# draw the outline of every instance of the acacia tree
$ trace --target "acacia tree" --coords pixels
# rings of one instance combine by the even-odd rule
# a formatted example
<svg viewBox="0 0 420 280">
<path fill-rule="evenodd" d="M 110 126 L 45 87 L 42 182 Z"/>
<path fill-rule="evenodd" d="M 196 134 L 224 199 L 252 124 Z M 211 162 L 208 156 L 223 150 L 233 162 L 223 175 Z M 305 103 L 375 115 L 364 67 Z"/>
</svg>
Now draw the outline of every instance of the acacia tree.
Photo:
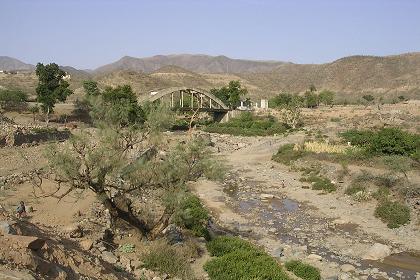
<svg viewBox="0 0 420 280">
<path fill-rule="evenodd" d="M 246 95 L 248 92 L 248 90 L 242 86 L 239 80 L 235 81 L 230 81 L 228 85 L 223 87 L 219 89 L 214 88 L 209 91 L 217 97 L 226 104 L 229 108 L 234 109 L 240 105 L 241 97 Z"/>
<path fill-rule="evenodd" d="M 95 121 L 99 129 L 92 131 L 82 131 L 72 137 L 67 143 L 50 147 L 48 154 L 49 163 L 59 187 L 54 193 L 59 193 L 61 188 L 65 188 L 57 198 L 61 198 L 74 191 L 92 190 L 108 210 L 115 221 L 122 220 L 137 228 L 143 235 L 153 238 L 168 222 L 174 209 L 167 207 L 159 220 L 153 225 L 147 224 L 144 218 L 132 210 L 130 195 L 142 192 L 147 189 L 156 189 L 175 190 L 184 185 L 187 181 L 194 180 L 203 175 L 211 176 L 217 174 L 218 167 L 212 159 L 202 139 L 193 139 L 172 149 L 163 159 L 157 152 L 162 146 L 160 130 L 166 129 L 165 122 L 167 122 L 166 113 L 160 107 L 148 109 L 146 119 L 132 117 L 134 105 L 130 102 L 131 98 L 130 89 L 121 86 L 117 91 L 110 89 L 98 96 L 95 105 L 100 107 L 94 115 L 100 118 Z M 109 116 L 102 115 L 103 110 L 110 112 Z"/>
<path fill-rule="evenodd" d="M 330 105 L 331 107 L 333 106 L 334 96 L 335 98 L 335 93 L 331 91 L 327 90 L 324 90 L 319 93 L 319 102 L 323 103 L 325 105 Z"/>
<path fill-rule="evenodd" d="M 301 97 L 295 95 L 291 97 L 290 101 L 282 106 L 282 117 L 284 122 L 289 126 L 294 129 L 296 128 L 301 121 L 301 114 L 303 102 Z"/>
<path fill-rule="evenodd" d="M 63 102 L 66 100 L 69 95 L 73 93 L 73 91 L 69 89 L 69 83 L 63 79 L 66 74 L 63 70 L 61 70 L 57 64 L 53 63 L 45 65 L 38 63 L 36 67 L 36 74 L 38 77 L 38 85 L 36 89 L 37 97 L 37 101 L 41 103 L 41 108 L 45 114 L 46 118 L 46 122 L 48 126 L 49 120 L 49 116 L 53 111 L 55 105 L 58 101 Z"/>
</svg>

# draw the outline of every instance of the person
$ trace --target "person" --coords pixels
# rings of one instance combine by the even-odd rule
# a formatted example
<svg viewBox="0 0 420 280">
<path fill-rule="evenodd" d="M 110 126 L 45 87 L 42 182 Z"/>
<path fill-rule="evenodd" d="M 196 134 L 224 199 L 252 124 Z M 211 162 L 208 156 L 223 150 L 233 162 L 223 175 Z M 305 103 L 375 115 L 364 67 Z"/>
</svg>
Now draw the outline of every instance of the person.
<svg viewBox="0 0 420 280">
<path fill-rule="evenodd" d="M 20 203 L 16 210 L 16 215 L 19 219 L 24 216 L 26 216 L 26 209 L 25 205 L 23 201 L 20 201 Z"/>
</svg>

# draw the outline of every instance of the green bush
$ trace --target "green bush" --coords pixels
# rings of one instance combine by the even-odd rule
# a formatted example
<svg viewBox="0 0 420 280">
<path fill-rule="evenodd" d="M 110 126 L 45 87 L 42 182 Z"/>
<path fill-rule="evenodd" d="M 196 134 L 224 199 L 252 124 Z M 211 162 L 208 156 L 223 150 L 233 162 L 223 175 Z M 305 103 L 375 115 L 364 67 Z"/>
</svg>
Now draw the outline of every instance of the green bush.
<svg viewBox="0 0 420 280">
<path fill-rule="evenodd" d="M 322 190 L 329 193 L 335 191 L 336 191 L 336 186 L 327 178 L 315 175 L 313 175 L 306 178 L 303 178 L 302 181 L 311 182 L 312 184 L 312 189 L 315 190 Z"/>
<path fill-rule="evenodd" d="M 389 188 L 385 187 L 379 187 L 377 191 L 373 194 L 373 197 L 379 201 L 385 200 L 390 195 L 390 191 Z"/>
<path fill-rule="evenodd" d="M 203 129 L 208 132 L 226 134 L 246 136 L 264 136 L 284 133 L 287 131 L 287 127 L 283 124 L 276 121 L 274 117 L 270 116 L 266 117 L 258 117 L 254 116 L 249 112 L 244 112 L 239 117 L 231 119 L 231 120 L 225 123 L 216 123 L 207 126 Z"/>
<path fill-rule="evenodd" d="M 272 160 L 281 163 L 288 165 L 292 162 L 300 158 L 304 155 L 305 152 L 300 150 L 294 150 L 294 144 L 287 144 L 280 147 L 276 154 L 273 155 Z"/>
<path fill-rule="evenodd" d="M 366 191 L 366 187 L 364 186 L 362 186 L 358 184 L 354 184 L 350 185 L 347 189 L 346 187 L 345 194 L 349 195 L 353 195 L 359 192 L 361 192 Z"/>
<path fill-rule="evenodd" d="M 180 252 L 173 247 L 167 244 L 163 243 L 158 243 L 151 248 L 150 252 L 145 255 L 142 259 L 146 268 L 168 274 L 171 276 L 175 276 L 187 280 L 193 279 L 193 274 L 191 268 L 189 264 L 189 260 Z"/>
<path fill-rule="evenodd" d="M 308 264 L 306 264 L 298 260 L 292 260 L 285 263 L 285 265 L 286 269 L 292 272 L 297 276 L 305 280 L 320 280 L 321 278 L 320 273 L 318 269 Z"/>
<path fill-rule="evenodd" d="M 210 260 L 204 265 L 204 269 L 208 272 L 211 280 L 266 280 L 264 279 L 278 280 L 289 279 L 280 266 L 273 258 L 261 250 L 255 247 L 250 243 L 235 237 L 218 237 L 207 244 L 208 249 L 213 256 L 219 256 Z"/>
<path fill-rule="evenodd" d="M 384 128 L 376 132 L 366 131 L 350 130 L 341 134 L 341 137 L 346 140 L 357 146 L 363 147 L 368 155 L 393 155 L 408 156 L 417 159 L 420 148 L 420 135 L 407 132 L 397 128 Z"/>
<path fill-rule="evenodd" d="M 187 192 L 181 199 L 175 210 L 174 216 L 174 220 L 176 224 L 192 231 L 194 235 L 204 237 L 209 240 L 209 233 L 206 226 L 209 218 L 208 212 L 203 206 L 199 198 Z"/>
<path fill-rule="evenodd" d="M 225 236 L 221 236 L 214 239 L 207 243 L 207 248 L 209 252 L 212 256 L 222 256 L 224 255 L 232 252 L 239 249 L 249 251 L 255 250 L 255 247 L 250 243 L 249 242 L 242 239 L 235 237 Z"/>
<path fill-rule="evenodd" d="M 20 90 L 0 90 L 0 108 L 2 108 L 6 110 L 17 110 L 24 109 L 26 108 L 27 94 L 24 92 Z"/>
<path fill-rule="evenodd" d="M 379 218 L 385 223 L 386 223 L 389 228 L 397 228 L 405 224 L 409 223 L 410 219 L 410 208 L 398 202 L 393 202 L 385 199 L 380 201 L 375 211 L 375 217 Z"/>
</svg>

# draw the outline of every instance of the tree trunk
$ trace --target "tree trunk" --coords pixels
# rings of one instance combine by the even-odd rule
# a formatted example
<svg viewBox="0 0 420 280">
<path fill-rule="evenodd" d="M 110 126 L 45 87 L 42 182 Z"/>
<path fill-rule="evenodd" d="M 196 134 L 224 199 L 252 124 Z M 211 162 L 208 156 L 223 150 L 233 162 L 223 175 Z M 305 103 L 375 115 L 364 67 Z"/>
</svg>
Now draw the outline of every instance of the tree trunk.
<svg viewBox="0 0 420 280">
<path fill-rule="evenodd" d="M 150 230 L 144 221 L 139 218 L 132 213 L 132 210 L 130 204 L 132 202 L 123 195 L 118 196 L 112 201 L 105 192 L 106 191 L 101 191 L 103 192 L 97 194 L 101 200 L 105 208 L 109 210 L 112 218 L 115 219 L 120 219 L 126 222 L 137 229 L 142 235 L 147 237 L 150 231 Z"/>
</svg>

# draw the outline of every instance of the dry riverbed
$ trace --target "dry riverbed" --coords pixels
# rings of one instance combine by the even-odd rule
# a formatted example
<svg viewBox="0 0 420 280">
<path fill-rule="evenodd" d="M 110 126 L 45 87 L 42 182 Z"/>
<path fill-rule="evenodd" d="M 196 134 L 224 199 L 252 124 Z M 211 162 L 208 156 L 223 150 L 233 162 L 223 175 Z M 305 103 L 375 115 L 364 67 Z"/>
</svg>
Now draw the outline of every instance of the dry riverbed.
<svg viewBox="0 0 420 280">
<path fill-rule="evenodd" d="M 271 161 L 271 157 L 281 144 L 298 142 L 303 139 L 304 134 L 294 134 L 287 137 L 243 138 L 212 136 L 214 143 L 230 167 L 229 175 L 222 184 L 203 180 L 193 185 L 193 189 L 211 211 L 219 225 L 265 247 L 268 252 L 283 262 L 289 259 L 300 259 L 321 269 L 322 277 L 326 279 L 420 279 L 420 259 L 417 254 L 420 250 L 420 236 L 418 226 L 412 223 L 399 229 L 390 229 L 373 215 L 375 203 L 356 204 L 349 198 L 338 193 L 326 194 L 309 189 L 307 184 L 299 181 L 300 174 L 289 170 L 289 168 Z M 236 149 L 226 149 L 224 143 L 228 139 L 237 145 L 228 145 Z"/>
</svg>

